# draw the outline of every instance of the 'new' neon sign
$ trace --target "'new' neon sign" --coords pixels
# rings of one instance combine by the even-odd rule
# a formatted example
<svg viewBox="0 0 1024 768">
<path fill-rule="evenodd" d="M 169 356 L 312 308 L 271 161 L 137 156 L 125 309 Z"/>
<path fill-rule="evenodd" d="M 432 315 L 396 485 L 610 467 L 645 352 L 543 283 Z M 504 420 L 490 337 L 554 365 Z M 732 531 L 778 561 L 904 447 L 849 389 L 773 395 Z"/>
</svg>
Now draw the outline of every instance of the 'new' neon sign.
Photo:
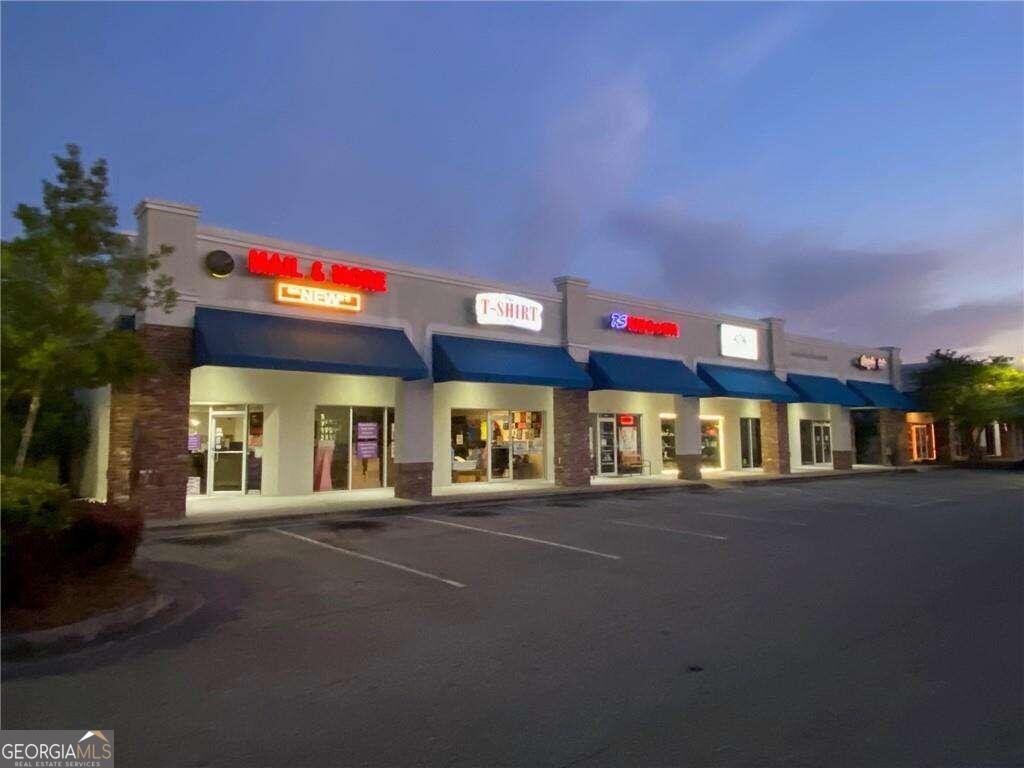
<svg viewBox="0 0 1024 768">
<path fill-rule="evenodd" d="M 364 291 L 382 293 L 387 291 L 387 274 L 381 271 L 339 264 L 327 264 L 318 260 L 311 261 L 307 275 L 301 270 L 297 256 L 252 248 L 248 253 L 248 270 L 251 274 L 279 278 L 307 280 L 316 283 L 329 282 L 346 287 Z"/>
<path fill-rule="evenodd" d="M 362 308 L 362 295 L 357 293 L 343 291 L 306 284 L 292 283 L 284 281 L 278 281 L 275 285 L 275 300 L 280 303 L 323 308 L 327 309 L 351 312 L 359 312 Z"/>
</svg>

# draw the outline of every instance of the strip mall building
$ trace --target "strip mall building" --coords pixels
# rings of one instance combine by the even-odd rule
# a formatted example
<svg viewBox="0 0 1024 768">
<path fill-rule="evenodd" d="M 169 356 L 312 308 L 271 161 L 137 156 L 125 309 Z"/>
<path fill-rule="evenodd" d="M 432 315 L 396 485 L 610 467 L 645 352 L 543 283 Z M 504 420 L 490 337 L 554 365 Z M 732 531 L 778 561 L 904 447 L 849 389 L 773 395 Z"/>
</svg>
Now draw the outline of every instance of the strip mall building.
<svg viewBox="0 0 1024 768">
<path fill-rule="evenodd" d="M 691 479 L 738 471 L 780 473 L 933 460 L 942 451 L 931 423 L 900 390 L 900 356 L 895 347 L 867 348 L 788 334 L 783 321 L 701 314 L 638 298 L 593 291 L 585 279 L 558 276 L 548 292 L 501 285 L 200 224 L 198 208 L 148 199 L 137 207 L 138 244 L 149 252 L 173 245 L 162 265 L 181 294 L 175 311 L 148 310 L 126 320 L 160 364 L 159 370 L 124 391 L 97 390 L 90 395 L 93 436 L 81 486 L 85 496 L 138 503 L 151 517 L 179 517 L 215 509 L 220 498 L 237 505 L 272 497 L 302 505 L 314 494 L 373 494 L 417 498 L 502 484 L 509 490 L 547 485 L 584 486 L 623 477 Z"/>
</svg>

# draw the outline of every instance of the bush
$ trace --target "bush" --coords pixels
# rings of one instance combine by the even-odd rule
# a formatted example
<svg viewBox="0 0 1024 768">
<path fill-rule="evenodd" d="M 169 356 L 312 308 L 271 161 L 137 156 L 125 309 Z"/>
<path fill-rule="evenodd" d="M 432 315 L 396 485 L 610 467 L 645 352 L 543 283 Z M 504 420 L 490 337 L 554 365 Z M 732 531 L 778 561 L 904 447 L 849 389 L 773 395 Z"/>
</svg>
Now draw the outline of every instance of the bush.
<svg viewBox="0 0 1024 768">
<path fill-rule="evenodd" d="M 2 568 L 4 608 L 18 606 L 33 608 L 45 606 L 68 581 L 105 568 L 124 568 L 130 564 L 141 537 L 143 526 L 141 515 L 137 511 L 115 505 L 80 500 L 72 501 L 68 488 L 53 483 L 17 477 L 4 477 L 2 481 Z"/>
</svg>

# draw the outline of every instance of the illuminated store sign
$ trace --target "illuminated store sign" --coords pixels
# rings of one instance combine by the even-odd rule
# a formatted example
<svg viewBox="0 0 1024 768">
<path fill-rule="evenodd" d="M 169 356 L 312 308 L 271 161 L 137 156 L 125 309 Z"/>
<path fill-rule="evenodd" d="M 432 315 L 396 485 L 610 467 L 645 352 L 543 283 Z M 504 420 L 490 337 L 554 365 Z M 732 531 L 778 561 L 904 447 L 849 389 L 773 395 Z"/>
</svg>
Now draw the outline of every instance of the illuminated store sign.
<svg viewBox="0 0 1024 768">
<path fill-rule="evenodd" d="M 501 293 L 477 293 L 475 300 L 475 313 L 477 323 L 483 325 L 502 325 L 516 327 L 539 332 L 542 327 L 542 318 L 543 306 L 538 302 L 518 296 Z"/>
<path fill-rule="evenodd" d="M 863 370 L 886 370 L 888 365 L 888 361 L 885 357 L 865 355 L 860 356 L 854 360 L 854 366 Z"/>
<path fill-rule="evenodd" d="M 720 325 L 721 343 L 721 356 L 753 360 L 758 360 L 758 346 L 757 329 L 738 326 L 724 323 Z"/>
<path fill-rule="evenodd" d="M 306 284 L 293 283 L 278 281 L 275 285 L 275 300 L 279 303 L 314 307 L 350 312 L 359 312 L 362 308 L 362 295 L 357 293 L 343 291 Z"/>
<path fill-rule="evenodd" d="M 304 274 L 300 267 L 298 256 L 251 248 L 248 253 L 248 270 L 251 274 L 279 278 L 302 279 L 317 283 L 329 282 L 357 290 L 382 293 L 387 291 L 387 274 L 381 271 L 338 264 L 329 264 L 316 260 L 310 263 L 308 274 Z"/>
<path fill-rule="evenodd" d="M 609 315 L 609 327 L 616 330 L 620 330 L 638 334 L 672 337 L 680 336 L 678 324 L 667 321 L 659 321 L 640 316 L 614 312 Z"/>
</svg>

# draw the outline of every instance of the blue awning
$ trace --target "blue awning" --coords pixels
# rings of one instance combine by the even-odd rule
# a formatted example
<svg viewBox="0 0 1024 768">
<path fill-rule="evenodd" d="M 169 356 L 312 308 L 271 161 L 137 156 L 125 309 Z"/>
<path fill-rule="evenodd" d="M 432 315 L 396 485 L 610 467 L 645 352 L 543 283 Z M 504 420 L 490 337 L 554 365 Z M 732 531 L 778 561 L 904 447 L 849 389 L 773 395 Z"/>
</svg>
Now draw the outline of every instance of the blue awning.
<svg viewBox="0 0 1024 768">
<path fill-rule="evenodd" d="M 847 386 L 865 399 L 870 406 L 907 411 L 913 411 L 918 410 L 917 406 L 910 397 L 894 388 L 891 384 L 871 382 L 848 380 Z"/>
<path fill-rule="evenodd" d="M 802 402 L 828 404 L 850 407 L 860 407 L 868 405 L 867 401 L 835 378 L 795 374 L 788 374 L 787 383 L 802 397 Z"/>
<path fill-rule="evenodd" d="M 427 367 L 402 330 L 309 320 L 271 315 L 198 307 L 195 312 L 194 367 L 210 365 L 264 369 L 397 377 L 409 380 L 427 378 Z"/>
<path fill-rule="evenodd" d="M 770 371 L 709 364 L 698 364 L 697 373 L 711 388 L 714 396 L 767 400 L 781 403 L 800 402 L 800 396 L 784 382 L 777 377 Z"/>
<path fill-rule="evenodd" d="M 462 337 L 435 335 L 433 339 L 433 373 L 435 382 L 464 381 L 520 384 L 589 390 L 592 381 L 580 365 L 561 347 L 535 345 Z"/>
<path fill-rule="evenodd" d="M 616 390 L 672 394 L 697 397 L 711 395 L 711 388 L 680 361 L 656 358 L 598 352 L 591 352 L 589 357 L 591 377 L 597 390 Z"/>
</svg>

